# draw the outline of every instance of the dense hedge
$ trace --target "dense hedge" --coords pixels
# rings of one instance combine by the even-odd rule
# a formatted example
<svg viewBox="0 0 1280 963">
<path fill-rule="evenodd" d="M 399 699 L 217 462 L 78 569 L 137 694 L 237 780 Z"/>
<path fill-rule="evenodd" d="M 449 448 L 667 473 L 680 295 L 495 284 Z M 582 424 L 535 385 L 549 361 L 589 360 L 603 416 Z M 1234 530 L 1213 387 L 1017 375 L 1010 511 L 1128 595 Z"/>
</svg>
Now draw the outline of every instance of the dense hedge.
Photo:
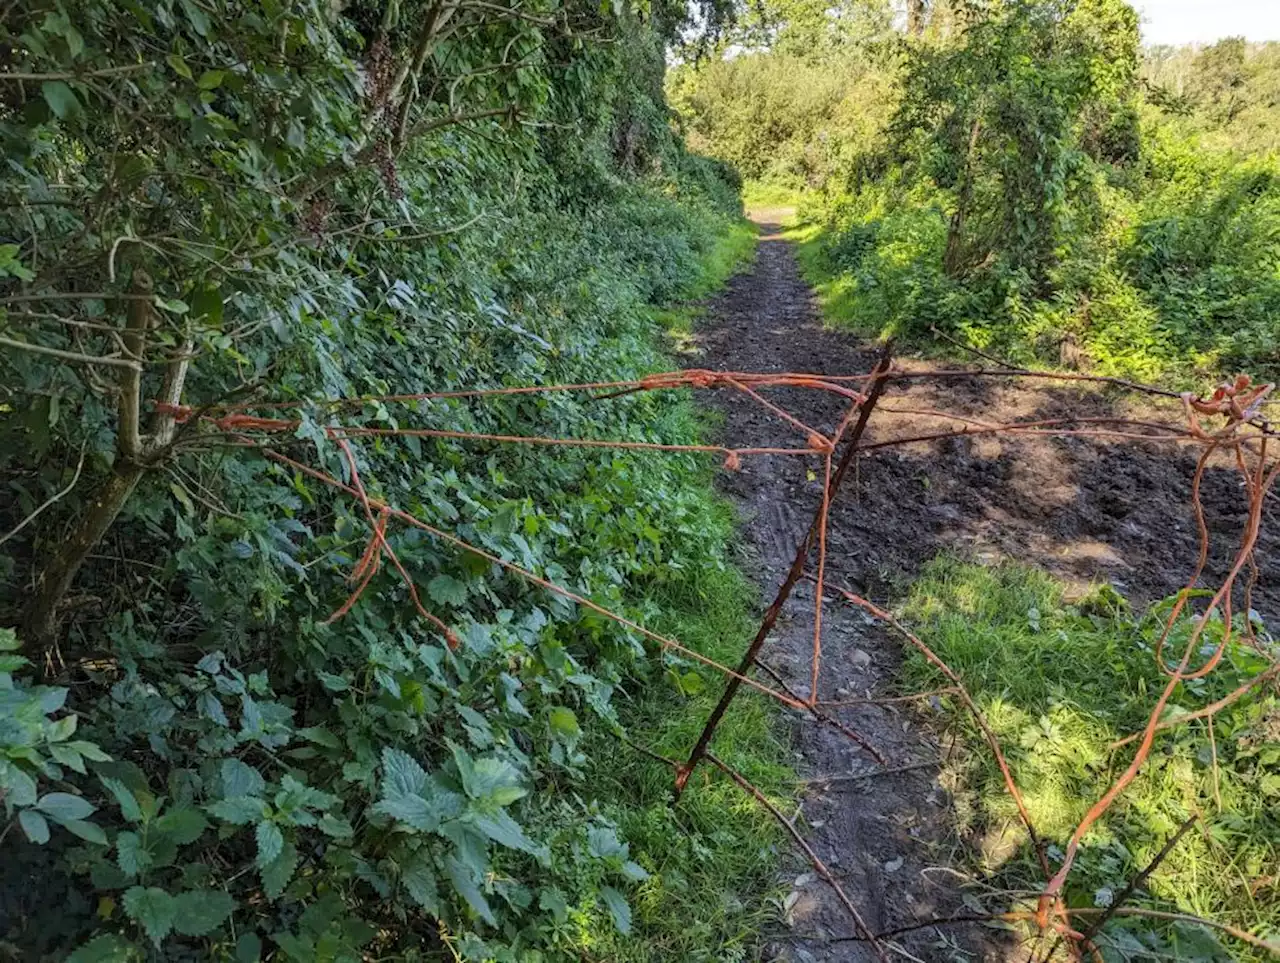
<svg viewBox="0 0 1280 963">
<path fill-rule="evenodd" d="M 638 678 L 697 677 L 682 661 L 647 651 L 638 636 L 417 531 L 391 527 L 389 539 L 424 601 L 461 639 L 454 652 L 386 564 L 348 615 L 331 623 L 371 533 L 363 511 L 344 496 L 153 403 L 296 402 L 302 426 L 279 446 L 341 479 L 350 476 L 324 426 L 337 423 L 665 440 L 692 439 L 696 426 L 685 401 L 636 396 L 598 404 L 565 395 L 331 407 L 323 399 L 472 387 L 624 379 L 664 366 L 649 305 L 694 291 L 739 212 L 735 179 L 672 140 L 661 95 L 663 37 L 624 8 L 548 0 L 513 8 L 467 1 L 243 4 L 227 0 L 7 4 L 0 20 L 7 75 L 0 80 L 0 336 L 0 626 L 0 653 L 1 939 L 26 959 L 190 958 L 542 960 L 588 952 L 631 930 L 630 893 L 662 868 L 623 837 L 630 801 L 599 786 L 601 761 L 617 768 L 617 694 Z M 649 617 L 659 592 L 696 597 L 708 579 L 725 579 L 724 523 L 710 524 L 705 472 L 688 457 L 380 438 L 355 444 L 361 477 L 373 494 L 606 605 Z"/>
</svg>

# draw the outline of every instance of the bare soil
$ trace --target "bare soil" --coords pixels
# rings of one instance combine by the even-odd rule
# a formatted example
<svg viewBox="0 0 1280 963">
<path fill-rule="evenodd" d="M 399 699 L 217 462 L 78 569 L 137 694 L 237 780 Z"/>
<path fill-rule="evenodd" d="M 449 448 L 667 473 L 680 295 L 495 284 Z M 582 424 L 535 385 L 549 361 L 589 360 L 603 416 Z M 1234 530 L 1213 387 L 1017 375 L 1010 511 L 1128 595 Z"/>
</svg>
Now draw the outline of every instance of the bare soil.
<svg viewBox="0 0 1280 963">
<path fill-rule="evenodd" d="M 1001 436 L 949 439 L 864 454 L 832 507 L 827 560 L 828 579 L 883 604 L 899 598 L 923 563 L 946 550 L 987 564 L 1005 557 L 1039 565 L 1081 588 L 1106 579 L 1138 606 L 1173 593 L 1185 583 L 1197 556 L 1196 526 L 1189 506 L 1194 455 L 1171 446 L 1076 437 L 1049 439 Z M 960 849 L 977 843 L 957 838 L 948 794 L 938 783 L 939 729 L 928 703 L 863 704 L 834 710 L 840 721 L 868 737 L 887 757 L 887 770 L 859 779 L 848 776 L 881 770 L 865 751 L 833 729 L 791 712 L 798 771 L 808 782 L 799 825 L 874 930 L 883 930 L 963 912 Z M 834 375 L 870 372 L 880 349 L 852 335 L 824 330 L 813 298 L 776 223 L 765 223 L 756 262 L 712 301 L 686 361 L 690 367 L 748 371 L 805 371 Z M 947 429 L 955 424 L 894 410 L 927 407 L 1001 422 L 1078 413 L 1098 416 L 1132 412 L 1130 400 L 1116 392 L 1019 380 L 974 378 L 935 382 L 893 382 L 871 421 L 865 443 Z M 740 471 L 722 473 L 722 487 L 741 510 L 744 563 L 770 601 L 820 500 L 821 482 L 806 459 L 767 457 L 744 459 Z M 894 697 L 902 653 L 900 641 L 845 606 L 826 607 L 820 700 Z M 785 928 L 766 936 L 765 960 L 858 961 L 874 959 L 830 889 L 801 864 L 796 871 Z M 814 591 L 802 582 L 763 653 L 763 661 L 800 693 L 809 694 Z M 742 397 L 716 391 L 704 397 L 723 416 L 722 443 L 735 447 L 803 445 L 795 427 Z M 1221 578 L 1244 519 L 1245 501 L 1229 465 L 1209 469 L 1201 497 L 1215 545 L 1206 578 Z M 921 960 L 1006 960 L 1013 947 L 989 928 L 954 927 L 917 930 L 898 943 Z M 809 391 L 777 390 L 769 396 L 809 425 L 828 431 L 844 412 L 839 399 Z M 1264 535 L 1258 554 L 1263 570 L 1254 605 L 1265 617 L 1279 614 L 1276 539 Z M 1177 404 L 1154 415 L 1177 422 Z M 927 367 L 899 357 L 900 368 Z M 1280 530 L 1266 518 L 1263 532 Z"/>
</svg>

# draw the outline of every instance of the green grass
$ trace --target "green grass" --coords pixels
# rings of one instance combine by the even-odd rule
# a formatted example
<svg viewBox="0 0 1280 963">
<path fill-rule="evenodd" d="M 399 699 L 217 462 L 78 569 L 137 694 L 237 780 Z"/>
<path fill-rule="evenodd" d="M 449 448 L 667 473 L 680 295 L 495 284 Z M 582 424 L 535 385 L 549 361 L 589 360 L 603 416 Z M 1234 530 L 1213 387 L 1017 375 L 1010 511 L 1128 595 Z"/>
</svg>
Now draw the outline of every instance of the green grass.
<svg viewBox="0 0 1280 963">
<path fill-rule="evenodd" d="M 633 857 L 652 874 L 632 897 L 632 934 L 620 936 L 601 908 L 584 918 L 573 949 L 583 959 L 624 963 L 671 961 L 726 963 L 748 959 L 763 927 L 775 916 L 784 836 L 772 817 L 711 766 L 703 766 L 691 780 L 678 808 L 670 805 L 674 773 L 610 735 L 599 734 L 583 749 L 593 763 L 589 778 L 605 816 L 615 822 Z M 652 585 L 639 604 L 649 614 L 645 624 L 722 663 L 736 664 L 756 627 L 756 590 L 739 570 L 729 563 L 676 572 Z M 654 663 L 647 677 L 629 683 L 630 700 L 616 699 L 628 739 L 669 757 L 684 759 L 723 689 L 723 677 L 688 660 L 665 659 Z M 737 698 L 718 729 L 712 748 L 781 805 L 795 798 L 795 778 L 778 732 L 776 713 L 767 699 L 746 692 Z M 753 225 L 743 222 L 729 230 L 706 260 L 693 296 L 705 297 L 750 261 L 757 240 Z M 737 535 L 732 509 L 712 489 L 712 470 L 708 467 L 689 483 L 701 489 L 697 538 L 727 547 Z M 654 316 L 671 335 L 689 337 L 699 313 L 695 306 L 682 304 L 655 311 Z M 671 417 L 687 419 L 706 434 L 709 419 L 686 397 Z"/>
<path fill-rule="evenodd" d="M 766 182 L 751 181 L 744 184 L 743 191 L 744 204 L 748 209 L 797 207 L 804 193 L 795 188 Z"/>
<path fill-rule="evenodd" d="M 756 227 L 749 221 L 739 220 L 732 223 L 717 239 L 711 250 L 702 261 L 696 278 L 685 292 L 685 297 L 690 300 L 697 300 L 706 297 L 723 287 L 727 280 L 748 265 L 754 253 L 758 235 Z"/>
<path fill-rule="evenodd" d="M 1130 760 L 1132 748 L 1110 751 L 1111 742 L 1141 729 L 1165 679 L 1151 652 L 1161 606 L 1138 616 L 1107 586 L 1073 606 L 1063 601 L 1064 586 L 1039 570 L 1010 564 L 984 568 L 943 557 L 931 564 L 911 589 L 904 611 L 929 645 L 962 676 L 1005 748 L 1033 821 L 1057 858 L 1076 824 Z M 1280 881 L 1280 700 L 1249 698 L 1218 715 L 1215 730 L 1218 764 L 1216 791 L 1213 754 L 1204 722 L 1195 722 L 1159 735 L 1149 764 L 1085 840 L 1067 886 L 1071 906 L 1102 906 L 1154 857 L 1166 840 L 1191 814 L 1202 817 L 1129 904 L 1188 913 L 1230 923 L 1268 939 L 1280 937 Z M 967 748 L 944 775 L 953 785 L 960 831 L 975 842 L 975 867 L 1000 890 L 1035 890 L 1043 880 L 996 765 L 962 706 L 947 706 Z M 1227 937 L 1220 943 L 1198 926 L 1152 926 L 1150 919 L 1114 919 L 1106 929 L 1108 960 L 1262 960 Z M 1225 694 L 1261 669 L 1262 657 L 1243 645 L 1234 645 L 1220 667 L 1202 683 L 1187 683 L 1174 694 L 1172 712 L 1191 711 Z M 905 668 L 906 684 L 920 692 L 944 684 L 939 674 L 911 649 Z"/>
<path fill-rule="evenodd" d="M 814 290 L 825 321 L 830 326 L 852 331 L 865 337 L 879 337 L 883 332 L 867 329 L 858 321 L 857 300 L 858 295 L 856 279 L 849 273 L 840 271 L 830 260 L 825 249 L 826 232 L 820 225 L 808 223 L 794 223 L 783 234 L 795 247 L 797 260 L 805 280 Z"/>
</svg>

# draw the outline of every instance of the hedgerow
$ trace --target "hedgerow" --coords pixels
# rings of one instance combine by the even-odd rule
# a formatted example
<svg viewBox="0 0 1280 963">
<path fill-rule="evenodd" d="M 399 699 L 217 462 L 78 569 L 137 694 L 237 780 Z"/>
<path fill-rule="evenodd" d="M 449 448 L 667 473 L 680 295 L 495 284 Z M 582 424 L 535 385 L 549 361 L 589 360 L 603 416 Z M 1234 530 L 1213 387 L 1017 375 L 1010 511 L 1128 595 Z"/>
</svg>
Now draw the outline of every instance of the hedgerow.
<svg viewBox="0 0 1280 963">
<path fill-rule="evenodd" d="M 652 306 L 703 290 L 734 266 L 723 248 L 739 217 L 736 181 L 721 167 L 687 154 L 671 136 L 661 95 L 663 33 L 680 18 L 552 0 L 517 7 L 461 2 L 247 5 L 225 0 L 10 4 L 0 16 L 0 134 L 7 160 L 0 185 L 0 599 L 0 643 L 0 791 L 4 806 L 0 915 L 3 939 L 29 959 L 576 959 L 612 946 L 635 958 L 662 958 L 662 940 L 684 939 L 691 960 L 740 938 L 747 900 L 713 918 L 688 898 L 657 920 L 643 909 L 683 885 L 665 861 L 679 850 L 687 873 L 734 849 L 737 871 L 723 886 L 760 887 L 771 835 L 744 814 L 672 833 L 614 733 L 652 718 L 646 697 L 690 699 L 698 669 L 646 651 L 638 636 L 415 530 L 386 535 L 425 604 L 457 632 L 457 648 L 417 611 L 398 573 L 386 565 L 338 620 L 371 530 L 359 504 L 177 414 L 227 400 L 295 403 L 303 413 L 291 450 L 340 479 L 350 468 L 325 429 L 339 412 L 325 400 L 488 386 L 627 379 L 665 366 Z M 414 437 L 359 441 L 355 461 L 370 493 L 619 611 L 699 622 L 702 596 L 737 579 L 725 556 L 729 525 L 710 497 L 706 469 L 688 455 L 525 449 Z M 699 431 L 686 400 L 635 395 L 605 403 L 543 394 L 492 401 L 363 402 L 342 412 L 372 425 L 681 441 Z"/>
</svg>

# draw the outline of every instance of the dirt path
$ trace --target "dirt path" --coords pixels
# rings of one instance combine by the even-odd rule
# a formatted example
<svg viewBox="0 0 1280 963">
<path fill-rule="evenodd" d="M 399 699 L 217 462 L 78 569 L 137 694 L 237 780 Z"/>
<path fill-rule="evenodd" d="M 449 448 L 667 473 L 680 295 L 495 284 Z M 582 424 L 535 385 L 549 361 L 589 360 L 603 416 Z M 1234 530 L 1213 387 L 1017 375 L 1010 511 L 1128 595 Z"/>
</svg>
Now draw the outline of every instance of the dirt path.
<svg viewBox="0 0 1280 963">
<path fill-rule="evenodd" d="M 896 600 L 922 563 L 946 549 L 983 562 L 1008 557 L 1034 562 L 1077 584 L 1105 578 L 1139 604 L 1177 591 L 1195 561 L 1197 534 L 1188 506 L 1193 460 L 1164 448 L 1081 439 L 1030 440 L 1005 437 L 929 442 L 867 455 L 832 507 L 828 565 L 829 579 L 879 602 Z M 930 762 L 941 754 L 928 709 L 866 704 L 838 710 L 840 720 L 871 739 L 898 772 L 848 779 L 879 768 L 865 752 L 833 729 L 796 718 L 792 736 L 801 777 L 811 781 L 803 802 L 805 835 L 874 929 L 882 930 L 962 911 L 959 878 L 949 867 L 957 862 L 949 801 Z M 812 297 L 776 224 L 765 223 L 756 263 L 712 302 L 687 364 L 711 369 L 852 374 L 871 370 L 877 349 L 851 336 L 823 330 Z M 746 458 L 740 471 L 723 475 L 722 487 L 738 504 L 743 521 L 745 563 L 770 600 L 810 522 L 821 486 L 798 459 Z M 953 427 L 893 410 L 923 406 L 1003 421 L 1084 411 L 1097 415 L 1115 413 L 1120 402 L 1098 391 L 1035 386 L 1027 381 L 963 379 L 939 387 L 894 383 L 872 421 L 866 441 Z M 828 606 L 820 700 L 891 696 L 902 654 L 899 643 L 854 611 Z M 804 870 L 795 879 L 786 931 L 771 935 L 765 960 L 858 961 L 875 959 L 863 944 L 849 940 L 854 928 L 830 888 Z M 809 693 L 813 592 L 802 583 L 763 653 L 763 661 L 800 693 Z M 1006 960 L 1011 952 L 988 929 L 922 929 L 900 943 L 923 961 Z M 715 392 L 709 402 L 724 414 L 723 443 L 734 446 L 792 446 L 797 431 L 762 408 Z M 1227 545 L 1245 517 L 1237 480 L 1225 466 L 1208 472 L 1203 490 L 1207 519 L 1222 545 L 1209 566 L 1209 577 L 1221 576 Z M 807 423 L 826 431 L 843 412 L 840 401 L 818 393 L 782 390 L 771 397 Z M 1275 539 L 1260 545 L 1263 588 L 1254 604 L 1264 615 L 1280 613 L 1280 600 L 1264 588 L 1277 585 Z"/>
</svg>

